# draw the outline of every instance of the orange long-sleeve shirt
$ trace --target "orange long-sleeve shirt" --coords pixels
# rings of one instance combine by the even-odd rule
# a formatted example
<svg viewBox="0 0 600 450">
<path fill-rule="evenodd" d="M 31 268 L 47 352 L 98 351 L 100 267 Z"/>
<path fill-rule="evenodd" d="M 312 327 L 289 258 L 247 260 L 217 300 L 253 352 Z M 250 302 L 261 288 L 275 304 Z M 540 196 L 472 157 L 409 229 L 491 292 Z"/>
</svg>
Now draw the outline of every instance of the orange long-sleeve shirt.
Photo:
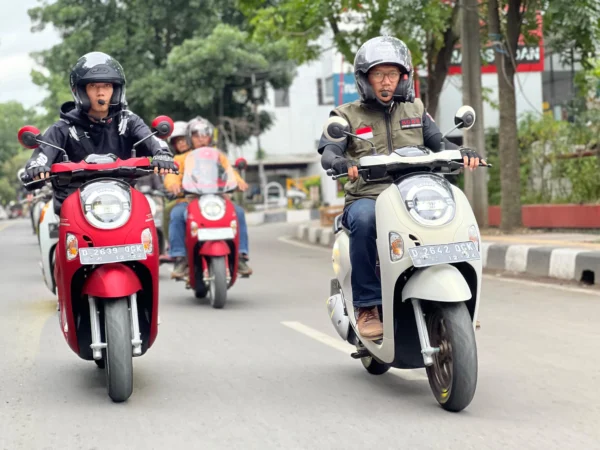
<svg viewBox="0 0 600 450">
<path fill-rule="evenodd" d="M 174 186 L 178 186 L 181 187 L 183 178 L 184 170 L 184 166 L 185 160 L 189 152 L 190 151 L 178 154 L 174 156 L 174 161 L 178 164 L 179 168 L 179 174 L 169 174 L 165 175 L 164 184 L 168 191 Z M 243 182 L 243 180 L 237 171 L 231 165 L 226 155 L 221 152 L 217 150 L 219 153 L 220 164 L 227 170 L 232 169 L 235 177 L 238 183 Z M 183 194 L 179 194 L 183 198 Z"/>
</svg>

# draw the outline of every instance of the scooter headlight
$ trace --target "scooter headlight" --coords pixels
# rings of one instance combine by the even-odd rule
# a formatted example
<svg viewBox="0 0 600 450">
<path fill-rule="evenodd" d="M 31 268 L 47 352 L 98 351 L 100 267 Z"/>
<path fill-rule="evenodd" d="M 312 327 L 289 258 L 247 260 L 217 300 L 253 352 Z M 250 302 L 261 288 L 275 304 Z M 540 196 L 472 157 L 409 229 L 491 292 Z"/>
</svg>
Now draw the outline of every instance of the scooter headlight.
<svg viewBox="0 0 600 450">
<path fill-rule="evenodd" d="M 130 187 L 123 183 L 111 180 L 102 180 L 90 184 L 81 189 L 81 201 L 84 214 L 89 223 L 94 227 L 107 230 L 121 227 L 128 221 L 131 214 L 131 200 Z"/>
<path fill-rule="evenodd" d="M 212 195 L 205 195 L 199 198 L 199 203 L 200 209 L 202 214 L 206 219 L 215 221 L 219 220 L 223 218 L 225 214 L 225 201 L 220 196 Z"/>
<path fill-rule="evenodd" d="M 450 185 L 444 178 L 433 175 L 418 175 L 406 179 L 397 184 L 399 190 L 405 205 L 412 218 L 418 223 L 425 226 L 442 226 L 447 224 L 454 219 L 456 210 L 456 205 Z"/>
</svg>

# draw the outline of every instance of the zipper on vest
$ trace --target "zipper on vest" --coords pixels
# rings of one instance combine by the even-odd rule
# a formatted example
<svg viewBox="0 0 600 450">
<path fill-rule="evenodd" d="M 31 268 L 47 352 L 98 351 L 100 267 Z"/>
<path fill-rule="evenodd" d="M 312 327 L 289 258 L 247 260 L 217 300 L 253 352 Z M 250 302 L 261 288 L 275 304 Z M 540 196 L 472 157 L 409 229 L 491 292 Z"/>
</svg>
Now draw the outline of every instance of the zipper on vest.
<svg viewBox="0 0 600 450">
<path fill-rule="evenodd" d="M 391 133 L 391 115 L 389 111 L 389 108 L 386 108 L 384 112 L 385 118 L 386 128 L 387 134 L 388 150 L 388 154 L 391 154 L 393 151 L 393 145 Z"/>
</svg>

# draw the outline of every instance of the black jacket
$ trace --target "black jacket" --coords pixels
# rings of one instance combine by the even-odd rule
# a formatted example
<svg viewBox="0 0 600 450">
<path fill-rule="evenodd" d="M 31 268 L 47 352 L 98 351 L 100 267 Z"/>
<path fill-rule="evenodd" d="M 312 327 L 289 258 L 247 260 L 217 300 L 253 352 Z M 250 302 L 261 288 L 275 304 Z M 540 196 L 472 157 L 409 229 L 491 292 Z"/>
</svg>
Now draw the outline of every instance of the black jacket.
<svg viewBox="0 0 600 450">
<path fill-rule="evenodd" d="M 62 105 L 60 112 L 60 120 L 48 128 L 44 134 L 42 140 L 65 149 L 71 162 L 79 162 L 83 160 L 90 154 L 107 154 L 111 153 L 122 159 L 127 159 L 131 157 L 131 152 L 133 144 L 152 133 L 149 128 L 140 117 L 129 111 L 124 111 L 111 118 L 102 122 L 92 122 L 86 114 L 75 108 L 74 102 L 68 102 Z M 42 144 L 33 154 L 30 160 L 49 167 L 53 164 L 63 162 L 63 153 L 55 148 Z M 159 154 L 171 154 L 168 150 L 163 147 L 157 138 L 150 138 L 137 147 L 137 156 L 155 156 Z M 68 189 L 54 189 L 54 201 L 55 213 L 59 213 L 62 203 L 78 186 L 71 185 Z"/>
</svg>

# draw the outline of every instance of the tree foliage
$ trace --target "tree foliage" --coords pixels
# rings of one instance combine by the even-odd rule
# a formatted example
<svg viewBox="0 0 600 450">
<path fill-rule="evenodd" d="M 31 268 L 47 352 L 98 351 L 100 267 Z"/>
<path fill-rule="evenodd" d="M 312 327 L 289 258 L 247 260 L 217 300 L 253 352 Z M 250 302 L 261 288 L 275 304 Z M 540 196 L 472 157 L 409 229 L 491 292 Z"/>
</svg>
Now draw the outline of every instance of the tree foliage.
<svg viewBox="0 0 600 450">
<path fill-rule="evenodd" d="M 232 117 L 246 124 L 249 114 L 248 101 L 232 102 L 234 90 L 248 85 L 248 76 L 238 77 L 234 72 L 258 70 L 263 72 L 257 79 L 264 92 L 264 83 L 268 82 L 278 87 L 288 85 L 291 79 L 289 67 L 284 64 L 276 72 L 270 68 L 274 61 L 285 61 L 287 53 L 280 43 L 259 44 L 252 42 L 243 30 L 247 27 L 247 20 L 236 7 L 236 0 L 174 0 L 167 3 L 157 3 L 150 0 L 109 0 L 100 2 L 95 0 L 58 0 L 51 4 L 45 4 L 29 11 L 36 31 L 51 23 L 61 35 L 63 41 L 50 49 L 35 54 L 36 59 L 49 73 L 33 72 L 33 82 L 48 89 L 50 93 L 43 104 L 49 111 L 49 118 L 57 119 L 59 105 L 70 98 L 68 79 L 70 68 L 81 55 L 91 51 L 103 51 L 116 58 L 124 68 L 127 79 L 127 96 L 130 108 L 148 120 L 158 113 L 171 115 L 175 119 L 186 120 L 197 115 L 207 116 L 218 124 L 222 116 Z M 270 121 L 270 117 L 262 115 L 263 131 Z M 238 143 L 242 143 L 250 134 L 240 133 Z"/>
<path fill-rule="evenodd" d="M 300 63 L 315 60 L 324 49 L 319 38 L 326 33 L 332 36 L 334 45 L 347 62 L 353 62 L 355 53 L 362 44 L 369 39 L 384 34 L 390 34 L 404 41 L 410 48 L 415 66 L 427 67 L 429 79 L 428 84 L 430 103 L 427 108 L 434 114 L 437 107 L 437 100 L 446 76 L 452 50 L 458 39 L 458 3 L 444 0 L 370 0 L 366 1 L 346 0 L 318 0 L 314 1 L 296 0 L 240 0 L 243 10 L 251 19 L 253 36 L 262 42 L 268 42 L 284 40 L 288 43 L 291 58 Z"/>
<path fill-rule="evenodd" d="M 586 70 L 591 68 L 593 59 L 595 58 L 600 47 L 600 2 L 596 0 L 554 0 L 544 2 L 544 29 L 549 49 L 560 54 L 564 63 L 568 64 L 580 62 Z"/>
</svg>

